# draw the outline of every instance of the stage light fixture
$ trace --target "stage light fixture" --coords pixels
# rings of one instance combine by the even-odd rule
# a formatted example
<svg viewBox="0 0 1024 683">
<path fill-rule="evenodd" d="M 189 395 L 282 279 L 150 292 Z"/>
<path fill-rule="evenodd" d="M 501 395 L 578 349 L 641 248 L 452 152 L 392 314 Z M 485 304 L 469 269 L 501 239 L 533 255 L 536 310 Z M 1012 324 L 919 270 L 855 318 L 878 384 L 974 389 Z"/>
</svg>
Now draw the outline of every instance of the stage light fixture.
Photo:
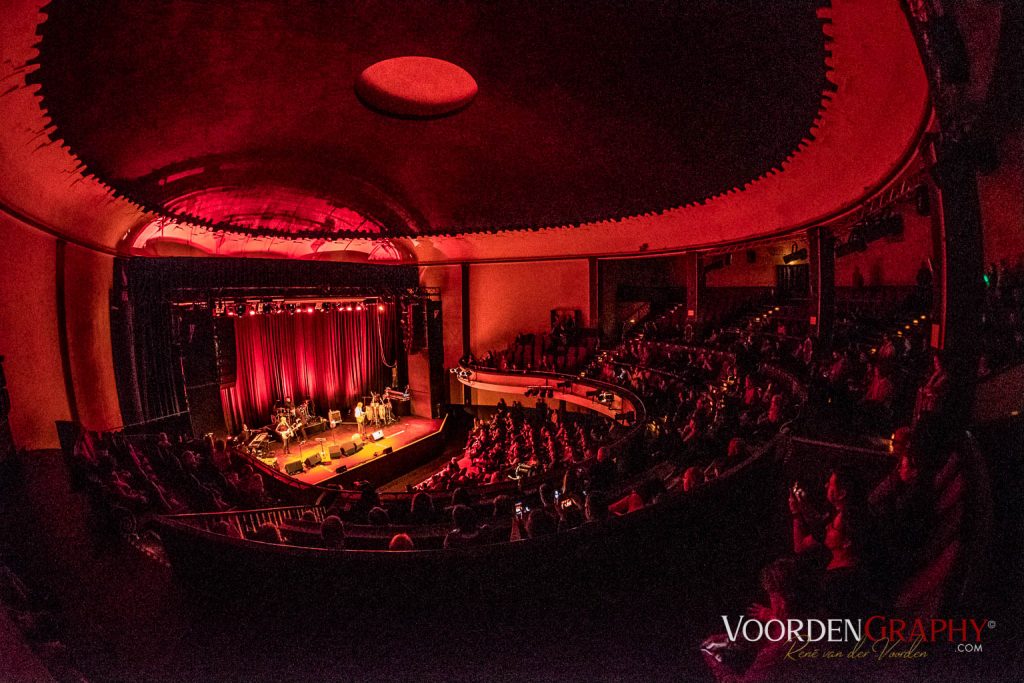
<svg viewBox="0 0 1024 683">
<path fill-rule="evenodd" d="M 311 305 L 307 305 L 304 310 L 307 313 L 312 313 L 313 311 L 313 306 Z"/>
<path fill-rule="evenodd" d="M 383 312 L 385 309 L 384 305 L 380 304 L 382 305 L 378 305 L 377 309 L 379 312 Z"/>
<path fill-rule="evenodd" d="M 350 313 L 353 309 L 352 305 L 348 305 L 345 310 Z"/>
<path fill-rule="evenodd" d="M 236 307 L 236 311 L 237 315 L 242 316 L 246 314 L 247 308 L 246 304 L 238 304 Z"/>
<path fill-rule="evenodd" d="M 790 253 L 783 256 L 783 260 L 784 264 L 789 265 L 798 261 L 806 260 L 808 256 L 808 252 L 807 248 L 797 249 L 794 243 Z"/>
<path fill-rule="evenodd" d="M 357 304 L 356 306 L 356 310 L 357 312 L 361 312 L 363 310 L 363 306 L 361 304 Z"/>
</svg>

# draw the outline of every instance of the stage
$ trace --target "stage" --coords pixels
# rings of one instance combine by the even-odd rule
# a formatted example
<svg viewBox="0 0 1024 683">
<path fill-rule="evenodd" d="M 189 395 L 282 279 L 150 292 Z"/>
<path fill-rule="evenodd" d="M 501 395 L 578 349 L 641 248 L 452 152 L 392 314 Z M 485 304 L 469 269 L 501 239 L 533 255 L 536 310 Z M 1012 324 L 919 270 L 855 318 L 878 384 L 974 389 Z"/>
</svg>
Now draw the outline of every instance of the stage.
<svg viewBox="0 0 1024 683">
<path fill-rule="evenodd" d="M 319 464 L 288 476 L 308 484 L 320 484 L 338 476 L 337 469 L 344 464 L 346 474 L 366 463 L 376 460 L 384 450 L 390 447 L 393 453 L 386 457 L 391 458 L 403 448 L 435 434 L 441 430 L 444 420 L 405 416 L 398 423 L 382 428 L 385 437 L 375 442 L 370 439 L 373 427 L 367 427 L 362 449 L 352 455 L 345 456 L 341 450 L 353 444 L 353 437 L 358 433 L 355 423 L 343 423 L 332 429 L 311 436 L 308 441 L 300 446 L 296 440 L 289 445 L 290 453 L 285 453 L 280 441 L 275 440 L 270 447 L 270 454 L 277 462 L 278 470 L 287 474 L 286 464 L 293 461 L 304 462 L 312 455 L 331 453 L 330 463 Z M 371 480 L 376 477 L 368 476 Z"/>
</svg>

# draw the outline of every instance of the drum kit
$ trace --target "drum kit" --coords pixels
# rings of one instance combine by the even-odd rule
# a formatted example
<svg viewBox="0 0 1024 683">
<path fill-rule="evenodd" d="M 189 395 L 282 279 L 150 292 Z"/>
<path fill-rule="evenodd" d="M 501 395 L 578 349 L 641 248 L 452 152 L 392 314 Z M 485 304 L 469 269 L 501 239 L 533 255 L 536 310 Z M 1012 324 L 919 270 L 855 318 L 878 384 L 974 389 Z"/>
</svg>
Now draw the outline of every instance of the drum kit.
<svg viewBox="0 0 1024 683">
<path fill-rule="evenodd" d="M 385 393 L 383 397 L 373 391 L 370 402 L 365 403 L 366 421 L 376 426 L 387 426 L 399 422 L 394 412 L 390 397 Z"/>
</svg>

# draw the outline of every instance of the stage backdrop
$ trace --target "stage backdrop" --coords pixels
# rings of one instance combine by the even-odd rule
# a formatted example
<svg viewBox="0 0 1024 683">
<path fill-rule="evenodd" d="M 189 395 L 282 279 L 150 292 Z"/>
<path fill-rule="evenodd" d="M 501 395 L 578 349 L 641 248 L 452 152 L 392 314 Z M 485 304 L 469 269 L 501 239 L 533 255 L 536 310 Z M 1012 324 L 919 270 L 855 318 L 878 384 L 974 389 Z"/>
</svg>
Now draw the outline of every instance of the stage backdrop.
<svg viewBox="0 0 1024 683">
<path fill-rule="evenodd" d="M 251 427 L 267 425 L 274 402 L 290 395 L 296 404 L 307 398 L 312 398 L 317 415 L 326 416 L 328 409 L 342 409 L 347 420 L 351 419 L 349 410 L 370 391 L 382 391 L 391 381 L 391 366 L 396 363 L 396 331 L 394 306 L 388 303 L 381 312 L 375 304 L 361 310 L 242 316 L 235 320 L 235 338 L 237 371 L 235 385 L 222 387 L 222 398 L 229 429 L 234 433 L 244 422 Z"/>
</svg>

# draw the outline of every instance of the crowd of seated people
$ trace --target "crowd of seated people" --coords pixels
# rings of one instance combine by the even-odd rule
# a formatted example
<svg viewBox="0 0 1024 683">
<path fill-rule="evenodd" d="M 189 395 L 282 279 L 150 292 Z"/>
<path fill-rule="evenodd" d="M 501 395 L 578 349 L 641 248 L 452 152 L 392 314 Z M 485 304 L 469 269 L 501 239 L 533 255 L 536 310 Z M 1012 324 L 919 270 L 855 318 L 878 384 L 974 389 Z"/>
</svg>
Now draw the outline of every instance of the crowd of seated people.
<svg viewBox="0 0 1024 683">
<path fill-rule="evenodd" d="M 502 399 L 490 420 L 476 420 L 470 432 L 461 458 L 454 458 L 442 469 L 417 486 L 420 490 L 450 490 L 458 487 L 499 483 L 525 469 L 531 475 L 550 471 L 566 465 L 583 461 L 592 449 L 595 439 L 582 425 L 583 417 L 565 412 L 550 410 L 545 402 L 539 400 L 535 409 L 528 410 L 516 401 L 509 408 Z M 599 432 L 601 427 L 594 425 Z"/>
<path fill-rule="evenodd" d="M 738 358 L 729 353 L 694 349 L 666 343 L 631 339 L 590 370 L 600 378 L 630 388 L 643 399 L 649 416 L 655 419 L 658 438 L 651 449 L 695 469 L 686 479 L 694 486 L 714 478 L 746 458 L 753 446 L 772 438 L 793 416 L 798 402 L 782 384 L 755 372 L 756 363 L 741 370 Z"/>
<path fill-rule="evenodd" d="M 801 339 L 780 334 L 769 315 L 751 319 L 740 329 L 712 331 L 707 342 L 735 353 L 739 367 L 749 366 L 752 360 L 767 362 L 787 370 L 803 381 L 811 394 L 810 401 L 819 415 L 846 423 L 851 430 L 872 434 L 888 435 L 894 425 L 910 421 L 914 415 L 939 409 L 943 396 L 943 386 L 935 383 L 945 375 L 934 373 L 943 364 L 928 348 L 927 316 L 922 315 L 896 323 L 880 332 L 875 324 L 852 317 L 845 318 L 831 344 L 826 349 L 810 334 Z"/>
<path fill-rule="evenodd" d="M 72 455 L 72 466 L 77 480 L 107 509 L 125 509 L 136 515 L 222 511 L 234 508 L 255 508 L 273 503 L 267 497 L 262 476 L 242 457 L 237 455 L 223 440 L 182 438 L 171 440 L 166 433 L 144 438 L 129 438 L 117 433 L 87 433 L 77 442 Z"/>
<path fill-rule="evenodd" d="M 898 429 L 888 473 L 872 487 L 857 469 L 837 466 L 829 474 L 822 497 L 795 484 L 788 495 L 792 542 L 791 553 L 771 563 L 762 573 L 763 587 L 769 598 L 769 607 L 755 604 L 748 613 L 760 619 L 803 617 L 857 619 L 876 614 L 904 614 L 929 615 L 914 598 L 923 575 L 933 581 L 927 587 L 936 588 L 934 566 L 941 565 L 942 547 L 955 533 L 961 511 L 949 502 L 963 493 L 958 448 L 941 417 L 932 414 L 919 420 L 915 427 Z M 760 643 L 753 652 L 734 652 L 738 646 L 722 636 L 711 636 L 703 646 L 704 657 L 718 680 L 741 681 L 781 679 L 789 641 Z"/>
</svg>

